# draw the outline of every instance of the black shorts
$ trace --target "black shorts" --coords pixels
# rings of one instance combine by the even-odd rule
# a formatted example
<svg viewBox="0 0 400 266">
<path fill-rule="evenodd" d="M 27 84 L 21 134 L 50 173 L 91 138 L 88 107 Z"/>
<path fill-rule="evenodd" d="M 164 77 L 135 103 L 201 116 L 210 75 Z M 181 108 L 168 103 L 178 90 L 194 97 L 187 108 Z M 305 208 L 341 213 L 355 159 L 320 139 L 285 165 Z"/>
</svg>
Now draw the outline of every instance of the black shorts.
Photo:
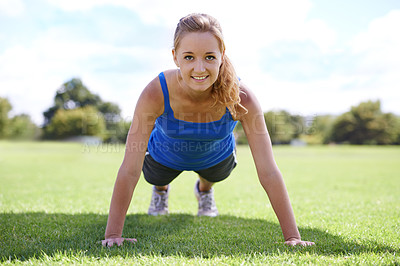
<svg viewBox="0 0 400 266">
<path fill-rule="evenodd" d="M 147 182 L 153 185 L 159 186 L 163 186 L 167 185 L 173 181 L 179 174 L 183 172 L 182 170 L 178 170 L 167 167 L 155 161 L 147 151 L 145 158 L 142 171 Z M 201 170 L 193 171 L 200 175 L 203 178 L 210 182 L 218 182 L 226 179 L 237 165 L 235 152 L 234 152 L 225 159 L 225 160 L 209 168 Z"/>
</svg>

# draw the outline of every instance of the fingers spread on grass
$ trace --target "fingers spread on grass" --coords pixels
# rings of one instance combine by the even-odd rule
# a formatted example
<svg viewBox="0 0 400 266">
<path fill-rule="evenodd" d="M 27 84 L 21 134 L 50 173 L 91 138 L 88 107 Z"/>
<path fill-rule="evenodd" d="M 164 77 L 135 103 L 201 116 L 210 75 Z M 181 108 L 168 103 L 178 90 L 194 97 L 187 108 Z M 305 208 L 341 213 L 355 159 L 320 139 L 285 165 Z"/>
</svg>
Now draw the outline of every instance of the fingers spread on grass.
<svg viewBox="0 0 400 266">
<path fill-rule="evenodd" d="M 112 247 L 116 242 L 117 246 L 121 246 L 125 240 L 129 242 L 134 243 L 138 241 L 134 238 L 113 238 L 111 239 L 106 239 L 101 241 L 103 246 L 106 247 Z"/>
<path fill-rule="evenodd" d="M 298 246 L 311 246 L 316 244 L 313 242 L 308 241 L 294 240 L 290 240 L 283 242 L 287 245 L 292 246 L 300 245 Z"/>
<path fill-rule="evenodd" d="M 102 245 L 102 246 L 107 247 L 108 246 L 109 247 L 113 245 L 112 241 L 110 239 L 106 239 L 101 241 Z"/>
</svg>

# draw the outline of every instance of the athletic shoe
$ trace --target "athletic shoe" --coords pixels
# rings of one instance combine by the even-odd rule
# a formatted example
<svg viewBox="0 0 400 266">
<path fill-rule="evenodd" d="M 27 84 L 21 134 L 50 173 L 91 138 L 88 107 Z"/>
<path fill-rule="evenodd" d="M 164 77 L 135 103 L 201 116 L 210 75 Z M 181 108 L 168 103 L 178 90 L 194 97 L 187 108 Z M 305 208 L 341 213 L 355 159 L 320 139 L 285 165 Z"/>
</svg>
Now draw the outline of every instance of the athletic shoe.
<svg viewBox="0 0 400 266">
<path fill-rule="evenodd" d="M 153 187 L 153 191 L 150 205 L 148 210 L 148 214 L 151 215 L 155 216 L 160 215 L 164 215 L 168 214 L 168 203 L 169 187 L 168 187 L 167 191 L 158 191 L 154 185 Z"/>
<path fill-rule="evenodd" d="M 215 202 L 213 192 L 213 188 L 212 188 L 208 191 L 204 192 L 200 192 L 198 187 L 199 185 L 199 181 L 197 181 L 194 190 L 195 195 L 198 201 L 198 216 L 205 216 L 214 217 L 218 215 L 218 211 Z"/>
</svg>

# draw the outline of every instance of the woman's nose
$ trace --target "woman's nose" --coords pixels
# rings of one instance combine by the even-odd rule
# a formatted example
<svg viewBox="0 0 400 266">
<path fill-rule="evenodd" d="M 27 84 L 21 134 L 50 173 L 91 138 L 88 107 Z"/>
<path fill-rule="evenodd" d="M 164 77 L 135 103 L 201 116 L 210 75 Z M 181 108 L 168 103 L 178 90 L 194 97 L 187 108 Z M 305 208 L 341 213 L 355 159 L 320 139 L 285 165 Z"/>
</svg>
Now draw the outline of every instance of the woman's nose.
<svg viewBox="0 0 400 266">
<path fill-rule="evenodd" d="M 201 60 L 197 60 L 194 67 L 194 71 L 197 72 L 201 73 L 205 71 L 204 62 Z"/>
</svg>

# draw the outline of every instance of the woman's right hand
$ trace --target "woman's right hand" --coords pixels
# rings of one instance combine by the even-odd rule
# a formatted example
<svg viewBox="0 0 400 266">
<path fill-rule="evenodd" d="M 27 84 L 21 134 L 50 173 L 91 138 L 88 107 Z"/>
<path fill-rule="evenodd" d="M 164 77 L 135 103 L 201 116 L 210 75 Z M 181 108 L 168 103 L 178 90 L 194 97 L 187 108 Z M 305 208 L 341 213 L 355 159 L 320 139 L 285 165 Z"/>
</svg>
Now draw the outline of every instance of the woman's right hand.
<svg viewBox="0 0 400 266">
<path fill-rule="evenodd" d="M 133 243 L 137 242 L 138 241 L 134 238 L 124 238 L 120 237 L 122 238 L 106 238 L 106 239 L 101 241 L 102 245 L 105 247 L 112 247 L 116 242 L 117 246 L 121 246 L 125 240 L 126 241 Z"/>
</svg>

